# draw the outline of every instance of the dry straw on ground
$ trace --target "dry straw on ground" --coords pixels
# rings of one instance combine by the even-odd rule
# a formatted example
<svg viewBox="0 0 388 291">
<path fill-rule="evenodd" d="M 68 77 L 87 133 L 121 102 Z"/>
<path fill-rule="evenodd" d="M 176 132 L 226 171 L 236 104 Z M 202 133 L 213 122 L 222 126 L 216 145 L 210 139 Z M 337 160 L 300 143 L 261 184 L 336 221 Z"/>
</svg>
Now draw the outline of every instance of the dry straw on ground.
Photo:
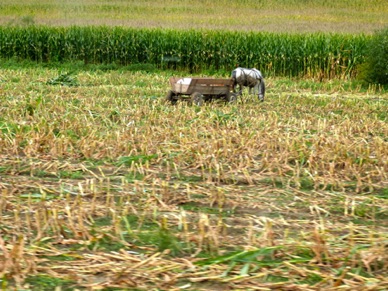
<svg viewBox="0 0 388 291">
<path fill-rule="evenodd" d="M 387 95 L 377 91 L 362 92 L 358 89 L 344 91 L 340 85 L 332 84 L 330 89 L 298 91 L 280 80 L 268 80 L 268 98 L 263 104 L 245 95 L 237 104 L 211 103 L 199 108 L 180 103 L 175 106 L 163 103 L 163 97 L 168 89 L 168 73 L 88 72 L 78 74 L 79 86 L 69 87 L 46 84 L 57 73 L 46 69 L 0 70 L 1 87 L 0 188 L 0 274 L 3 288 L 36 289 L 56 285 L 58 290 L 78 289 L 97 290 L 108 288 L 140 290 L 383 290 L 387 287 L 387 161 L 388 154 Z"/>
</svg>

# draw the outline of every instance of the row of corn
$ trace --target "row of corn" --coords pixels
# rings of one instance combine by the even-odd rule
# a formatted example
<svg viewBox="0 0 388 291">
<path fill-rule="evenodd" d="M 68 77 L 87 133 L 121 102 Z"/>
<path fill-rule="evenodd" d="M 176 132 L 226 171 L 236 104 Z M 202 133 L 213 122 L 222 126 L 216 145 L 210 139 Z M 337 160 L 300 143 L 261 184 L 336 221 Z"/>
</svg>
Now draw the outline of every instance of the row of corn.
<svg viewBox="0 0 388 291">
<path fill-rule="evenodd" d="M 301 34 L 225 31 L 154 29 L 140 29 L 117 27 L 78 27 L 54 27 L 38 26 L 18 27 L 2 26 L 0 30 L 0 58 L 6 59 L 10 58 L 27 59 L 39 62 L 56 62 L 83 61 L 87 63 L 114 63 L 124 65 L 143 63 L 153 64 L 159 67 L 172 65 L 177 68 L 188 69 L 192 71 L 199 71 L 205 69 L 221 69 L 230 70 L 236 66 L 253 67 L 259 68 L 265 75 L 298 76 L 351 77 L 356 74 L 357 65 L 363 62 L 367 45 L 370 37 L 362 34 L 356 35 L 332 34 L 323 33 Z"/>
</svg>

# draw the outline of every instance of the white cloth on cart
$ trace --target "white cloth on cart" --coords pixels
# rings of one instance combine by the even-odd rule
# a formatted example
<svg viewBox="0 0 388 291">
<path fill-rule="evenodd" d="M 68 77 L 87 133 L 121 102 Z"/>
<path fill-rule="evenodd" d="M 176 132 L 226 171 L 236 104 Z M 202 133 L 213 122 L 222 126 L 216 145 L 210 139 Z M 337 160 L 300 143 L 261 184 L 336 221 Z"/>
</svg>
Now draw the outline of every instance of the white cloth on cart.
<svg viewBox="0 0 388 291">
<path fill-rule="evenodd" d="M 190 78 L 184 78 L 177 81 L 178 84 L 183 84 L 188 85 L 190 84 L 192 79 Z"/>
</svg>

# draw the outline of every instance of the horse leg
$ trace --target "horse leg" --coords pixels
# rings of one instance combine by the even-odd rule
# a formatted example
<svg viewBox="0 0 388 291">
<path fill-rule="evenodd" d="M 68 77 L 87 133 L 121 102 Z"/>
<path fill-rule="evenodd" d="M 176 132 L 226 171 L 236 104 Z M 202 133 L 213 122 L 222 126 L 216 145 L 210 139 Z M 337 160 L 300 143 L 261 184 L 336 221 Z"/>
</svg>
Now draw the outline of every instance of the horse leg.
<svg viewBox="0 0 388 291">
<path fill-rule="evenodd" d="M 252 87 L 253 89 L 253 93 L 254 97 L 256 95 L 258 95 L 258 84 L 256 84 Z"/>
<path fill-rule="evenodd" d="M 253 95 L 254 97 L 255 93 L 255 90 L 256 86 L 252 86 L 254 87 L 250 86 L 249 89 L 249 95 Z"/>
<path fill-rule="evenodd" d="M 242 102 L 244 103 L 245 101 L 243 97 L 243 91 L 244 87 L 240 84 L 240 89 L 239 94 L 241 97 Z"/>
<path fill-rule="evenodd" d="M 257 85 L 256 85 L 252 87 L 253 91 L 252 94 L 255 95 L 256 95 L 257 87 Z"/>
</svg>

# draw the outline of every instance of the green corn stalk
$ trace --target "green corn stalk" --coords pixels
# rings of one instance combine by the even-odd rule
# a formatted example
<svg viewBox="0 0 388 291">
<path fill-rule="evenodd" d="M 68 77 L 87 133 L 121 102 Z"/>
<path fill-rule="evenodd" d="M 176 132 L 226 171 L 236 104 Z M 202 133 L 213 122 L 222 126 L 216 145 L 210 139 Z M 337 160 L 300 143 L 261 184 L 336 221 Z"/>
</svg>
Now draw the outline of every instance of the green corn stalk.
<svg viewBox="0 0 388 291">
<path fill-rule="evenodd" d="M 27 59 L 39 62 L 61 61 L 82 61 L 86 64 L 115 63 L 123 65 L 142 63 L 147 63 L 162 67 L 164 58 L 174 59 L 176 68 L 186 69 L 193 72 L 205 69 L 230 70 L 237 65 L 245 67 L 255 67 L 261 70 L 266 76 L 306 76 L 315 77 L 320 76 L 329 78 L 338 77 L 351 77 L 355 75 L 357 65 L 363 62 L 367 43 L 371 38 L 362 34 L 358 35 L 327 34 L 321 33 L 299 34 L 225 31 L 197 30 L 143 29 L 112 27 L 59 27 L 30 26 L 26 27 L 0 27 L 0 57 L 7 59 L 12 58 Z"/>
</svg>

